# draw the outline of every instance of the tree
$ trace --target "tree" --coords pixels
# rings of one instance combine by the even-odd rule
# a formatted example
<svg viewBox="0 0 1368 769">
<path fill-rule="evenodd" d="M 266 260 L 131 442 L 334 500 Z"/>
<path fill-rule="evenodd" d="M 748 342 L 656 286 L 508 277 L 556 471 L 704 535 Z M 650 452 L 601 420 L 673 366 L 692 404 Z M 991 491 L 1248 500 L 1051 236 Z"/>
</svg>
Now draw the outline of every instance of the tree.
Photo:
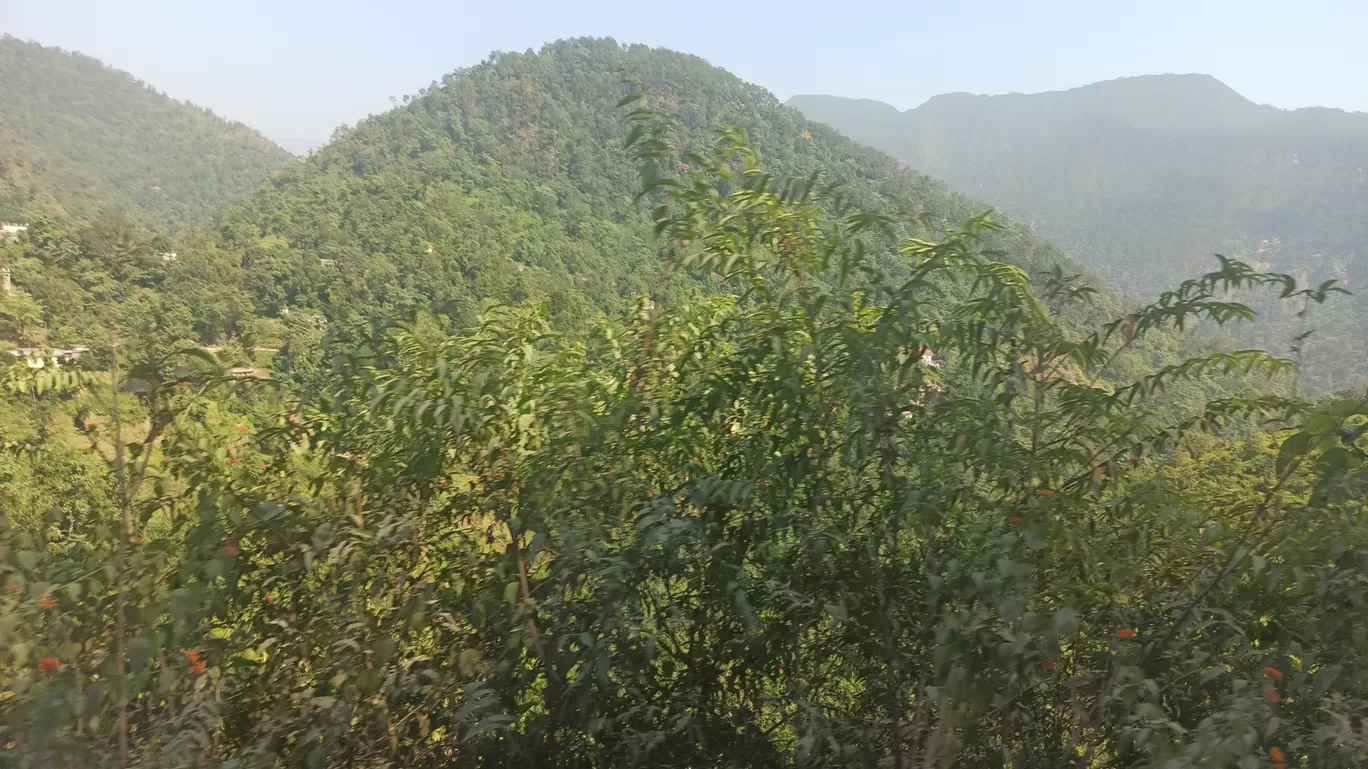
<svg viewBox="0 0 1368 769">
<path fill-rule="evenodd" d="M 905 269 L 890 272 L 869 239 L 899 223 L 859 210 L 810 178 L 781 183 L 765 173 L 742 131 L 725 131 L 711 148 L 674 161 L 670 120 L 638 107 L 629 134 L 667 266 L 663 283 L 610 324 L 560 331 L 536 308 L 491 307 L 471 333 L 434 340 L 413 325 L 360 327 L 346 334 L 333 384 L 256 425 L 235 421 L 231 398 L 185 400 L 157 447 L 168 469 L 135 505 L 137 580 L 129 582 L 128 653 L 110 654 L 110 583 L 42 605 L 76 559 L 12 526 L 6 534 L 6 600 L 32 620 L 5 628 L 6 672 L 22 691 L 0 705 L 6 737 L 32 759 L 113 756 L 112 714 L 138 719 L 127 754 L 133 763 L 338 766 L 1155 767 L 1176 765 L 1352 767 L 1364 761 L 1364 618 L 1368 536 L 1362 513 L 1367 405 L 1355 398 L 1315 405 L 1269 395 L 1229 395 L 1174 423 L 1155 405 L 1169 383 L 1235 368 L 1280 371 L 1290 363 L 1257 351 L 1195 355 L 1128 383 L 1101 377 L 1129 348 L 1175 324 L 1249 318 L 1249 308 L 1224 298 L 1232 288 L 1287 287 L 1287 280 L 1232 261 L 1091 332 L 1070 331 L 1056 316 L 1089 295 L 1068 278 L 1039 283 L 980 247 L 991 221 L 974 217 L 942 239 L 899 238 Z M 1189 436 L 1240 425 L 1253 414 L 1277 431 L 1231 493 L 1209 496 L 1170 479 L 1168 452 Z M 676 296 L 671 281 L 710 274 L 737 294 Z M 127 657 L 126 685 L 72 710 L 75 692 L 96 688 Z M 158 414 L 153 395 L 180 378 L 138 376 L 147 410 Z"/>
<path fill-rule="evenodd" d="M 32 297 L 21 290 L 7 295 L 0 295 L 0 339 L 11 341 L 24 345 L 38 345 L 44 341 L 44 308 Z"/>
</svg>

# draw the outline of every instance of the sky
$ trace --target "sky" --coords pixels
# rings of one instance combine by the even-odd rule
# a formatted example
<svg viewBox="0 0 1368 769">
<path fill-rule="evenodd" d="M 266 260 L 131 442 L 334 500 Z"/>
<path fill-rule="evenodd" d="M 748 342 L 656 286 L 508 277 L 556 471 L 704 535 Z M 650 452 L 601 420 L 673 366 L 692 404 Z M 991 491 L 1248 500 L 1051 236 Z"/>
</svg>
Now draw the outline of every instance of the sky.
<svg viewBox="0 0 1368 769">
<path fill-rule="evenodd" d="M 493 51 L 523 51 L 564 37 L 605 36 L 694 53 L 784 98 L 803 92 L 879 99 L 905 110 L 945 92 L 1003 93 L 1055 90 L 1123 76 L 1175 72 L 1212 74 L 1256 102 L 1282 107 L 1324 106 L 1368 112 L 1368 0 L 980 0 L 971 4 L 950 0 L 847 0 L 843 2 L 700 0 L 685 3 L 606 0 L 82 0 L 0 0 L 0 32 L 95 56 L 165 91 L 262 130 L 277 140 L 324 141 L 339 124 L 351 124 L 457 69 L 478 64 Z"/>
</svg>

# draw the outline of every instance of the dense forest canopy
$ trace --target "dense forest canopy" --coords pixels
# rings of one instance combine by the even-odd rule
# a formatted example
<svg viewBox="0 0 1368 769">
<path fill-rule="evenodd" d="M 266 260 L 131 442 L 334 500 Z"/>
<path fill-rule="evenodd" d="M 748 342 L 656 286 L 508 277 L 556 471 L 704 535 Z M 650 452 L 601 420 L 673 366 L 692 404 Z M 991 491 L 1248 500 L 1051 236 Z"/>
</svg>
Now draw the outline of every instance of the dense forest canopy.
<svg viewBox="0 0 1368 769">
<path fill-rule="evenodd" d="M 1296 307 L 1313 295 L 1293 278 L 1230 259 L 1143 301 L 1120 298 L 1025 225 L 993 221 L 980 205 L 782 105 L 769 93 L 687 54 L 584 38 L 492 57 L 339 134 L 191 231 L 167 237 L 124 210 L 75 214 L 57 198 L 0 248 L 15 289 L 0 299 L 0 343 L 90 348 L 61 366 L 39 351 L 0 368 L 0 765 L 253 768 L 621 767 L 1082 769 L 1203 767 L 1348 769 L 1368 762 L 1368 528 L 1368 403 L 1355 396 L 1311 402 L 1287 394 L 1292 361 L 1196 334 L 1194 326 L 1242 327 L 1254 314 L 1234 296 Z M 24 178 L 83 165 L 21 152 Z"/>
<path fill-rule="evenodd" d="M 930 236 L 986 207 L 946 191 L 942 183 L 908 170 L 886 155 L 859 145 L 781 105 L 772 95 L 692 56 L 603 40 L 554 43 L 538 54 L 498 53 L 483 65 L 454 73 L 389 113 L 367 119 L 306 160 L 282 169 L 252 194 L 222 211 L 209 226 L 172 243 L 142 236 L 124 219 L 83 224 L 55 217 L 35 219 L 25 243 L 8 246 L 16 284 L 41 305 L 48 343 L 93 344 L 98 331 L 88 307 L 101 296 L 139 296 L 170 337 L 213 345 L 247 337 L 290 354 L 313 345 L 320 323 L 349 328 L 369 316 L 401 317 L 418 312 L 436 313 L 450 330 L 468 327 L 488 301 L 543 303 L 562 328 L 594 321 L 603 314 L 619 312 L 660 280 L 664 263 L 652 238 L 648 201 L 636 200 L 641 174 L 621 149 L 627 131 L 615 106 L 630 80 L 639 80 L 657 103 L 680 121 L 676 165 L 687 166 L 684 155 L 726 123 L 744 130 L 775 174 L 787 176 L 821 175 L 822 182 L 838 184 L 846 199 L 886 213 L 904 209 L 919 234 Z M 1027 228 L 1010 223 L 986 240 L 1031 273 L 1058 268 L 1066 275 L 1084 271 Z M 1172 334 L 1141 345 L 1121 362 L 1148 354 L 1151 366 L 1177 354 L 1186 339 Z M 676 296 L 734 290 L 713 278 L 682 278 L 671 285 Z M 1095 308 L 1069 310 L 1080 328 L 1120 309 L 1115 297 L 1103 296 Z M 91 242 L 120 242 L 119 269 Z"/>
<path fill-rule="evenodd" d="M 469 323 L 485 299 L 545 301 L 555 316 L 581 320 L 622 307 L 627 298 L 654 285 L 662 265 L 649 236 L 648 204 L 633 201 L 641 180 L 621 148 L 626 131 L 614 106 L 625 90 L 624 79 L 639 80 L 661 108 L 679 117 L 678 159 L 725 123 L 745 130 L 775 174 L 800 176 L 820 170 L 827 182 L 840 183 L 849 197 L 871 205 L 885 195 L 931 217 L 938 228 L 985 207 L 947 192 L 941 183 L 901 167 L 894 159 L 850 141 L 782 106 L 773 95 L 693 56 L 606 40 L 576 40 L 549 45 L 539 53 L 498 53 L 482 65 L 452 73 L 396 110 L 362 121 L 302 163 L 286 169 L 250 198 L 224 212 L 216 221 L 216 248 L 242 253 L 256 308 L 269 313 L 283 305 L 353 312 L 378 306 L 407 311 L 422 307 L 443 307 Z M 1013 225 L 994 238 L 1032 270 L 1058 263 L 1078 271 L 1042 238 Z M 331 270 L 319 271 L 319 259 L 332 260 Z"/>
<path fill-rule="evenodd" d="M 151 87 L 90 57 L 0 35 L 0 220 L 23 220 L 41 211 L 58 210 L 84 219 L 121 208 L 133 211 L 145 224 L 163 233 L 182 233 L 205 220 L 223 204 L 248 192 L 275 170 L 291 162 L 292 156 L 252 129 L 225 120 L 204 109 L 170 98 Z"/>
<path fill-rule="evenodd" d="M 1361 297 L 1315 310 L 1305 325 L 1292 308 L 1258 306 L 1272 321 L 1247 340 L 1285 351 L 1293 338 L 1311 327 L 1317 331 L 1305 344 L 1307 384 L 1320 390 L 1363 386 L 1368 380 L 1368 349 L 1360 332 L 1368 318 L 1368 216 L 1368 114 L 1316 108 L 1287 111 L 1252 103 L 1210 76 L 1170 75 L 1120 79 L 1060 92 L 995 96 L 945 94 L 905 113 L 875 101 L 796 95 L 788 104 L 852 137 L 887 151 L 914 168 L 946 181 L 952 188 L 998 206 L 1046 236 L 1122 290 L 1140 295 L 1174 276 L 1194 275 L 1211 268 L 1215 252 L 1260 263 L 1315 283 L 1334 279 Z"/>
<path fill-rule="evenodd" d="M 491 308 L 471 332 L 428 341 L 413 325 L 389 326 L 350 350 L 327 390 L 274 405 L 270 391 L 226 379 L 212 356 L 174 352 L 147 357 L 109 384 L 13 371 L 7 385 L 42 411 L 78 403 L 75 432 L 110 468 L 78 506 L 57 503 L 24 471 L 61 446 L 19 448 L 11 480 L 35 505 L 0 517 L 5 591 L 3 732 L 16 763 L 164 766 L 969 767 L 1357 766 L 1366 757 L 1362 605 L 1368 585 L 1362 512 L 1367 404 L 1349 398 L 1320 406 L 1273 396 L 1220 398 L 1172 424 L 1153 408 L 1164 383 L 1211 369 L 1281 370 L 1286 363 L 1261 352 L 1203 355 L 1129 383 L 1101 378 L 1111 360 L 1139 339 L 1186 321 L 1240 317 L 1225 290 L 1284 282 L 1234 262 L 1088 334 L 1058 324 L 1055 312 L 1090 297 L 1071 281 L 1040 284 L 981 245 L 994 226 L 977 217 L 933 240 L 902 237 L 896 276 L 860 238 L 889 220 L 842 204 L 816 185 L 775 181 L 739 132 L 726 130 L 679 169 L 672 120 L 642 107 L 631 136 L 668 264 L 685 274 L 710 274 L 743 288 L 743 295 L 671 299 L 665 284 L 595 327 L 556 332 L 537 308 Z M 1252 414 L 1268 418 L 1279 432 L 1214 446 L 1208 432 Z"/>
</svg>

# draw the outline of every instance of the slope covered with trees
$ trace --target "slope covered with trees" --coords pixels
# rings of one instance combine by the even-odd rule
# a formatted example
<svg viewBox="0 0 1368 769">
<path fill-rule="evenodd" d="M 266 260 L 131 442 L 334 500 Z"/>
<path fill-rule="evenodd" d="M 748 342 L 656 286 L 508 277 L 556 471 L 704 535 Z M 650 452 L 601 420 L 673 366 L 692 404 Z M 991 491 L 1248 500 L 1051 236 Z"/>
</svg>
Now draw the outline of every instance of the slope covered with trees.
<svg viewBox="0 0 1368 769">
<path fill-rule="evenodd" d="M 248 192 L 272 172 L 291 161 L 290 155 L 254 130 L 227 121 L 203 109 L 170 98 L 130 76 L 83 55 L 3 36 L 0 40 L 0 220 L 26 219 L 38 211 L 57 211 L 86 219 L 114 209 L 130 209 L 148 225 L 164 233 L 182 232 L 203 221 L 225 203 Z"/>
<path fill-rule="evenodd" d="M 125 217 L 109 215 L 86 225 L 53 216 L 34 218 L 26 239 L 0 247 L 20 293 L 6 301 L 13 329 L 0 342 L 105 345 L 107 320 L 118 314 L 131 319 L 127 334 L 143 337 L 156 328 L 163 340 L 214 345 L 245 339 L 278 351 L 281 373 L 320 370 L 321 343 L 375 317 L 393 318 L 425 313 L 435 331 L 467 329 L 488 301 L 543 304 L 559 328 L 579 327 L 620 312 L 662 283 L 666 261 L 651 232 L 651 198 L 640 198 L 641 172 L 622 149 L 629 130 L 617 103 L 639 80 L 653 106 L 678 123 L 670 171 L 688 171 L 690 150 L 706 145 L 724 124 L 741 129 L 775 175 L 838 185 L 845 203 L 900 217 L 893 231 L 871 228 L 861 235 L 882 268 L 896 275 L 909 267 L 891 248 L 900 236 L 935 238 L 984 207 L 781 105 L 772 95 L 692 56 L 602 40 L 575 40 L 548 45 L 540 54 L 498 54 L 480 66 L 454 73 L 391 112 L 365 120 L 304 161 L 289 165 L 201 229 L 174 242 L 145 234 Z M 1083 270 L 1026 227 L 1010 223 L 985 233 L 985 243 L 1031 273 L 1077 274 Z M 1200 344 L 1189 335 L 1165 334 L 1139 341 L 1113 363 L 1118 373 L 1129 376 L 1169 363 Z M 1122 311 L 1118 298 L 1102 292 L 1091 305 L 1062 307 L 1062 321 L 1086 329 Z M 741 290 L 715 277 L 685 272 L 664 282 L 672 298 Z"/>
<path fill-rule="evenodd" d="M 74 466 L 68 445 L 26 441 L 5 456 L 0 523 L 0 733 L 7 761 L 20 766 L 411 768 L 465 767 L 1007 768 L 1358 767 L 1368 758 L 1364 603 L 1368 600 L 1368 529 L 1361 506 L 1368 483 L 1368 404 L 1352 398 L 1315 405 L 1271 396 L 1220 398 L 1174 424 L 1162 418 L 1165 385 L 1232 367 L 1277 372 L 1285 363 L 1260 352 L 1195 356 L 1160 374 L 1121 379 L 1111 364 L 1135 345 L 1182 324 L 1243 314 L 1222 296 L 1231 287 L 1283 283 L 1235 262 L 1089 332 L 1059 321 L 1090 296 L 1069 280 L 1039 282 L 983 245 L 993 228 L 975 218 L 932 241 L 905 235 L 878 251 L 865 238 L 882 220 L 821 190 L 776 181 L 735 131 L 679 160 L 679 128 L 666 117 L 636 110 L 630 134 L 668 273 L 735 286 L 742 296 L 673 296 L 665 283 L 591 327 L 555 330 L 537 308 L 494 308 L 469 332 L 429 340 L 414 324 L 378 328 L 344 350 L 327 390 L 278 401 L 268 388 L 232 379 L 206 354 L 152 353 L 99 377 L 58 379 L 17 367 L 2 380 L 10 397 L 34 406 L 33 427 L 54 430 L 65 407 L 78 409 L 62 435 L 89 447 L 85 489 L 37 469 Z M 1224 445 L 1209 434 L 1245 414 L 1266 418 L 1272 432 Z M 931 346 L 949 360 L 943 368 L 921 354 Z"/>
<path fill-rule="evenodd" d="M 616 104 L 629 89 L 623 79 L 640 80 L 652 104 L 681 123 L 674 163 L 687 167 L 685 154 L 726 123 L 744 130 L 776 176 L 804 177 L 820 171 L 823 181 L 840 183 L 849 199 L 891 211 L 886 195 L 929 217 L 925 232 L 943 231 L 945 221 L 956 222 L 984 208 L 947 191 L 942 183 L 905 169 L 887 155 L 857 145 L 778 103 L 772 95 L 692 56 L 601 40 L 576 40 L 552 44 L 538 54 L 503 53 L 476 67 L 453 73 L 391 112 L 365 120 L 302 163 L 286 169 L 250 198 L 219 216 L 214 246 L 241 255 L 257 309 L 272 314 L 281 306 L 325 308 L 331 313 L 442 307 L 468 323 L 485 300 L 546 302 L 553 316 L 585 321 L 656 285 L 663 264 L 650 236 L 649 201 L 636 201 L 641 177 L 622 149 L 627 130 Z M 1044 239 L 1011 225 L 992 238 L 1029 269 L 1071 264 Z M 704 288 L 683 278 L 680 291 Z"/>
<path fill-rule="evenodd" d="M 1039 231 L 1123 290 L 1140 295 L 1178 275 L 1193 275 L 1210 268 L 1214 252 L 1241 258 L 1300 276 L 1313 283 L 1334 279 L 1363 297 L 1368 291 L 1368 140 L 1368 115 L 1328 109 L 1282 110 L 1250 102 L 1212 77 L 1190 75 L 1128 78 L 1060 92 L 995 96 L 945 94 L 905 113 L 874 101 L 796 95 L 789 103 L 848 136 L 887 151 L 918 170 L 946 180 L 951 188 L 992 203 Z M 1368 317 L 1362 297 L 1315 308 L 1305 325 L 1292 309 L 1259 306 L 1273 320 L 1252 340 L 1283 351 L 1304 329 L 1317 329 L 1305 345 L 1308 384 L 1321 390 L 1364 385 L 1368 378 L 1368 349 L 1360 331 Z"/>
<path fill-rule="evenodd" d="M 19 288 L 0 305 L 6 332 L 36 342 L 102 337 L 79 367 L 0 369 L 0 763 L 22 766 L 254 767 L 831 767 L 1359 767 L 1368 756 L 1363 603 L 1368 600 L 1368 536 L 1361 506 L 1368 480 L 1368 404 L 1349 398 L 1314 404 L 1266 393 L 1207 392 L 1232 372 L 1276 377 L 1288 362 L 1258 351 L 1219 351 L 1189 333 L 1193 323 L 1247 318 L 1231 290 L 1283 290 L 1286 279 L 1234 262 L 1139 305 L 1100 291 L 1034 232 L 985 220 L 969 200 L 778 105 L 772 96 L 686 55 L 584 39 L 493 58 L 360 125 L 175 244 L 113 214 L 85 223 L 44 216 L 0 251 Z M 235 375 L 238 343 L 279 337 L 269 383 Z"/>
</svg>

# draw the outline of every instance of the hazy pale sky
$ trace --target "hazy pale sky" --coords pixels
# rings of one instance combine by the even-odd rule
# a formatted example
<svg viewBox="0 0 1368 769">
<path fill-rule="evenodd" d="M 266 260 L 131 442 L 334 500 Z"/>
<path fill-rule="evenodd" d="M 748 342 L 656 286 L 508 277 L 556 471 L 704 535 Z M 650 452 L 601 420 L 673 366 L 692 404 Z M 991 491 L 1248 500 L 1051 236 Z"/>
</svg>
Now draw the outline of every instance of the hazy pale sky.
<svg viewBox="0 0 1368 769">
<path fill-rule="evenodd" d="M 701 0 L 691 2 L 492 0 L 0 0 L 0 31 L 95 56 L 179 98 L 188 99 L 279 138 L 324 139 L 337 126 L 389 108 L 391 98 L 413 92 L 452 70 L 478 63 L 493 50 L 525 50 L 562 37 L 606 36 L 694 53 L 786 98 L 799 92 L 875 98 L 908 109 L 937 94 L 954 91 L 985 93 L 1054 90 L 1122 76 L 1170 72 L 1212 74 L 1253 100 L 1286 108 L 1314 105 L 1368 111 L 1368 0 L 982 0 L 966 4 L 952 0 L 849 0 L 845 2 Z"/>
</svg>

